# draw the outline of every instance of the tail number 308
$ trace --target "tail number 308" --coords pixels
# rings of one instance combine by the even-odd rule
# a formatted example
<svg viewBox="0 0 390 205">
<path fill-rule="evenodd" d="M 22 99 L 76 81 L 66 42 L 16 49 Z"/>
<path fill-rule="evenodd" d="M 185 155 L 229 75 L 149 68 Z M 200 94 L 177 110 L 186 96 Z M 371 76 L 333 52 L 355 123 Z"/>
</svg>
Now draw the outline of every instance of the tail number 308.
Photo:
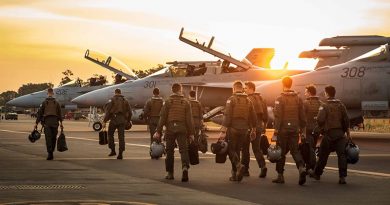
<svg viewBox="0 0 390 205">
<path fill-rule="evenodd" d="M 343 73 L 341 75 L 342 78 L 353 78 L 358 77 L 360 78 L 364 76 L 365 74 L 365 67 L 345 67 L 347 68 L 343 68 Z"/>
</svg>

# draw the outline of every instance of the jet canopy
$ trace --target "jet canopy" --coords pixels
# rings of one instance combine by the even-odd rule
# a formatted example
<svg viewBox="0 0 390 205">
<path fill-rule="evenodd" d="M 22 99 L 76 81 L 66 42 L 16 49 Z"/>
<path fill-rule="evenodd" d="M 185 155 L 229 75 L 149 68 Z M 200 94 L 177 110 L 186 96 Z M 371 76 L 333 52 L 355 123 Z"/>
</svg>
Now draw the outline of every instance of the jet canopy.
<svg viewBox="0 0 390 205">
<path fill-rule="evenodd" d="M 88 49 L 85 53 L 85 58 L 119 75 L 128 79 L 129 80 L 134 80 L 138 79 L 137 75 L 124 63 L 121 61 L 106 54 L 100 53 L 102 52 L 93 51 Z"/>
<path fill-rule="evenodd" d="M 390 56 L 389 45 L 387 44 L 385 44 L 365 54 L 354 59 L 353 61 L 366 62 L 377 62 L 390 61 Z"/>
<path fill-rule="evenodd" d="M 172 64 L 169 67 L 169 65 L 158 71 L 152 74 L 150 75 L 152 76 L 167 77 L 188 77 L 205 75 L 206 73 L 213 74 L 218 74 L 218 69 L 221 65 L 221 61 L 190 61 L 186 62 L 172 63 L 168 62 L 168 64 Z"/>
</svg>

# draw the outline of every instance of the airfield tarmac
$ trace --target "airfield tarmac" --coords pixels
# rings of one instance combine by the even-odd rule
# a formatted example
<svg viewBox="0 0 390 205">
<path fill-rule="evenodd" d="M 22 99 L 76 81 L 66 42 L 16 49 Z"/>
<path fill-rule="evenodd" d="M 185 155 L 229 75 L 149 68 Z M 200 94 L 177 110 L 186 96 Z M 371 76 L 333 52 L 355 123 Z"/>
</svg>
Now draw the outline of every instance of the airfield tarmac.
<svg viewBox="0 0 390 205">
<path fill-rule="evenodd" d="M 200 154 L 201 159 L 199 165 L 191 166 L 189 173 L 190 179 L 189 183 L 181 183 L 180 156 L 176 150 L 175 171 L 175 180 L 169 181 L 164 179 L 165 174 L 164 159 L 151 160 L 148 154 L 149 148 L 149 135 L 145 126 L 134 126 L 132 130 L 126 132 L 126 149 L 123 160 L 118 160 L 114 157 L 107 157 L 109 150 L 106 146 L 98 145 L 98 134 L 88 127 L 88 122 L 76 121 L 64 121 L 65 132 L 69 150 L 62 153 L 54 152 L 55 161 L 46 161 L 45 141 L 43 137 L 35 143 L 31 143 L 26 139 L 33 126 L 33 120 L 23 116 L 17 121 L 0 121 L 0 203 L 7 204 L 354 204 L 390 204 L 390 134 L 353 133 L 352 136 L 361 149 L 360 161 L 354 165 L 349 165 L 347 185 L 338 185 L 337 158 L 334 153 L 329 157 L 328 166 L 320 181 L 316 181 L 308 177 L 305 186 L 298 186 L 298 172 L 292 159 L 291 155 L 287 155 L 287 161 L 285 175 L 286 184 L 274 184 L 270 181 L 276 176 L 275 164 L 267 162 L 268 174 L 265 179 L 258 178 L 259 170 L 253 157 L 251 161 L 250 177 L 246 177 L 239 184 L 228 180 L 231 166 L 229 160 L 224 164 L 216 164 L 212 153 Z M 208 131 L 209 144 L 217 140 L 218 132 Z"/>
</svg>

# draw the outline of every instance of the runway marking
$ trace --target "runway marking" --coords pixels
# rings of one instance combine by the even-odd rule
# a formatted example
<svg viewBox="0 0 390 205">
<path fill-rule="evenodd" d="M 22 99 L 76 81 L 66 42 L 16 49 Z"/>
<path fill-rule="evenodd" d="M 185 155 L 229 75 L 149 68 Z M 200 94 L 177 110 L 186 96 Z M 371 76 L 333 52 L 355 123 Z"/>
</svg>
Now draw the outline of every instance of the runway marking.
<svg viewBox="0 0 390 205">
<path fill-rule="evenodd" d="M 117 158 L 114 156 L 110 158 L 109 157 L 95 158 L 89 158 L 85 157 L 69 158 L 71 157 L 65 158 L 57 158 L 56 161 L 67 160 L 111 160 Z M 124 156 L 123 159 L 138 160 L 149 160 L 152 158 L 148 157 L 128 157 Z M 214 157 L 201 157 L 201 156 L 198 158 L 203 159 L 214 159 Z M 176 159 L 180 159 L 180 156 L 177 156 Z"/>
<path fill-rule="evenodd" d="M 105 204 L 109 205 L 113 204 L 124 205 L 155 205 L 155 204 L 143 202 L 131 201 L 106 201 L 100 200 L 102 201 L 96 200 L 43 200 L 39 201 L 30 201 L 16 202 L 4 203 L 4 205 L 24 205 L 39 204 L 46 205 L 55 204 L 53 205 L 60 204 L 64 204 L 81 205 L 90 204 L 88 205 L 97 204 Z"/>
<path fill-rule="evenodd" d="M 15 133 L 22 134 L 31 134 L 28 132 L 17 131 L 7 130 L 0 130 L 0 131 L 5 132 Z"/>
<path fill-rule="evenodd" d="M 359 157 L 390 157 L 390 154 L 359 154 Z M 328 156 L 332 157 L 337 157 L 337 155 L 335 154 L 333 154 Z"/>
<path fill-rule="evenodd" d="M 361 174 L 365 175 L 369 175 L 383 177 L 390 177 L 390 174 L 378 172 L 363 171 L 359 170 L 348 169 L 348 172 L 353 173 Z M 94 139 L 83 138 L 75 137 L 66 137 L 69 139 L 74 139 L 87 141 L 91 141 L 98 142 L 98 140 Z M 150 145 L 137 144 L 131 143 L 125 143 L 126 145 L 140 147 L 150 148 Z M 9 130 L 0 130 L 0 131 L 14 133 L 24 134 L 28 134 L 28 132 L 15 131 Z M 324 168 L 330 170 L 334 171 L 338 171 L 338 168 L 334 167 L 326 167 Z M 294 163 L 286 162 L 286 165 L 290 165 L 295 166 L 297 165 Z M 205 154 L 211 155 L 215 155 L 214 154 L 210 152 L 206 152 Z M 250 158 L 251 160 L 255 160 L 255 158 Z M 114 142 L 117 144 L 118 144 L 118 142 Z M 269 162 L 268 160 L 265 161 Z"/>
</svg>

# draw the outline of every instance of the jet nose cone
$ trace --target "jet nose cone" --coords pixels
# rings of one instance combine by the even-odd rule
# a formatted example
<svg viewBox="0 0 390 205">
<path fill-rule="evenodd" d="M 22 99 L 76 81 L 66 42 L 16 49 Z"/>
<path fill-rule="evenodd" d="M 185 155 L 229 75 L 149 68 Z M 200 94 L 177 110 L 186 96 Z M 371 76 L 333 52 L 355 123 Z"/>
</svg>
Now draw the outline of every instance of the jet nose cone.
<svg viewBox="0 0 390 205">
<path fill-rule="evenodd" d="M 108 93 L 102 90 L 103 91 L 98 90 L 100 91 L 93 91 L 82 95 L 77 97 L 70 101 L 73 103 L 75 103 L 80 106 L 102 106 L 106 103 L 108 102 L 109 96 L 108 98 Z"/>
<path fill-rule="evenodd" d="M 19 106 L 17 105 L 19 100 L 16 98 L 11 100 L 7 102 L 6 101 L 6 105 L 11 106 Z"/>
<path fill-rule="evenodd" d="M 37 94 L 30 94 L 23 96 L 18 97 L 7 102 L 6 104 L 11 106 L 22 107 L 39 107 L 41 102 L 45 99 L 45 97 L 40 95 L 39 93 Z"/>
</svg>

